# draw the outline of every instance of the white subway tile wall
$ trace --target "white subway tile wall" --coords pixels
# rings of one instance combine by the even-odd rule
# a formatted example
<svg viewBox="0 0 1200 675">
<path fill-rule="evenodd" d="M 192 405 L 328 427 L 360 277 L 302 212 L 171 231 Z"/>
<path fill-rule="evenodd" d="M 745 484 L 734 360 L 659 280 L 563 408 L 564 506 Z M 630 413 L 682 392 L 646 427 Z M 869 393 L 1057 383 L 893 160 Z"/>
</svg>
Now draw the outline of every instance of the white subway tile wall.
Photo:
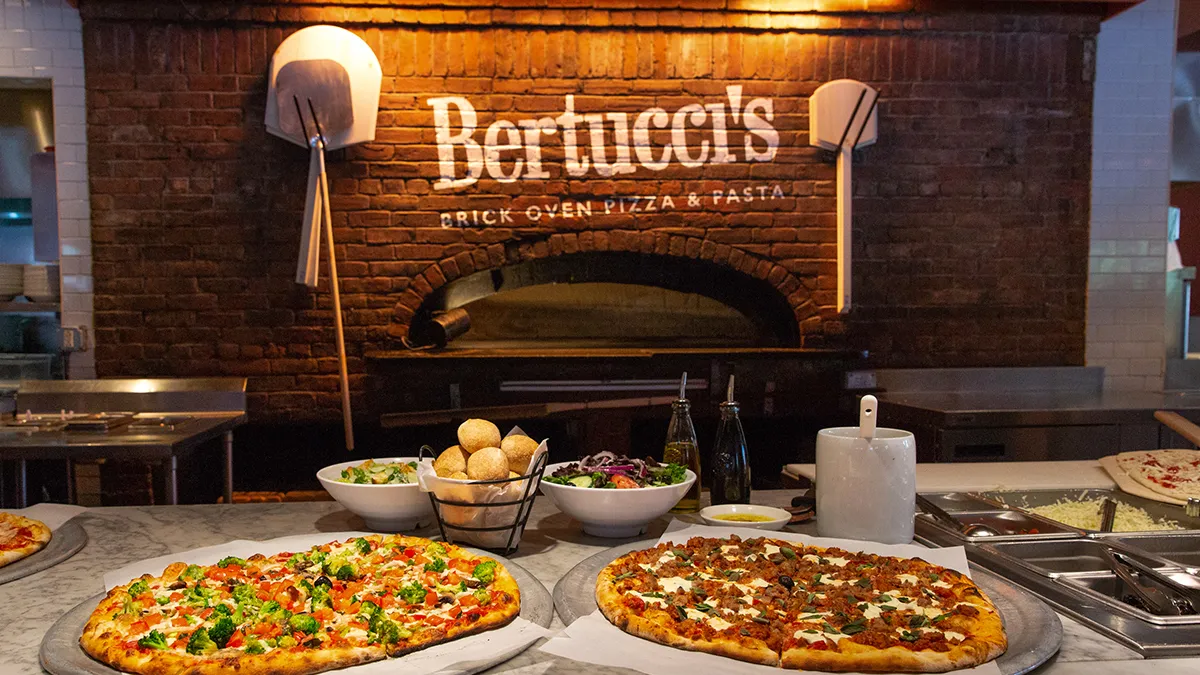
<svg viewBox="0 0 1200 675">
<path fill-rule="evenodd" d="M 86 166 L 86 115 L 80 14 L 64 0 L 0 0 L 0 77 L 50 78 L 53 88 L 62 288 L 62 325 L 85 327 L 90 335 L 93 325 L 92 270 L 88 181 Z M 69 375 L 73 378 L 95 378 L 94 353 L 90 351 L 71 354 Z"/>
<path fill-rule="evenodd" d="M 1176 37 L 1177 0 L 1148 0 L 1104 22 L 1098 39 L 1095 83 L 1090 255 L 1086 357 L 1088 365 L 1106 368 L 1106 388 L 1117 390 L 1161 391 L 1165 361 L 1165 263 L 1171 134 L 1172 77 Z"/>
</svg>

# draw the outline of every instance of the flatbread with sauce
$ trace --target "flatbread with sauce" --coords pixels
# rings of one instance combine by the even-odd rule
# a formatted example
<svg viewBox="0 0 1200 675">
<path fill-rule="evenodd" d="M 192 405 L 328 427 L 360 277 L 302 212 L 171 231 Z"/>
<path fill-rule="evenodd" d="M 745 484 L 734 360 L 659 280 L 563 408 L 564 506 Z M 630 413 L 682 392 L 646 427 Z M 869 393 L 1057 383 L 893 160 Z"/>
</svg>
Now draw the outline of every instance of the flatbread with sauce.
<svg viewBox="0 0 1200 675">
<path fill-rule="evenodd" d="M 52 537 L 51 529 L 40 521 L 9 513 L 0 513 L 0 568 L 30 556 L 45 547 Z"/>
<path fill-rule="evenodd" d="M 1185 501 L 1189 498 L 1200 498 L 1200 451 L 1179 449 L 1128 452 L 1118 454 L 1116 460 L 1119 467 L 1135 481 L 1157 493 Z"/>
</svg>

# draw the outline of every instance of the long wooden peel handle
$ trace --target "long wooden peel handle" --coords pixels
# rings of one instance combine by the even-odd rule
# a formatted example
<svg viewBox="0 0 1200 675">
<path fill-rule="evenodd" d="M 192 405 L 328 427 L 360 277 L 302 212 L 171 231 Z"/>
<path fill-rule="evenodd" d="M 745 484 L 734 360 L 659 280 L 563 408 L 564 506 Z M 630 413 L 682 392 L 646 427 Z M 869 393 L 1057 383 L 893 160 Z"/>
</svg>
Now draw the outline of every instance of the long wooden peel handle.
<svg viewBox="0 0 1200 675">
<path fill-rule="evenodd" d="M 323 143 L 320 152 L 320 193 L 322 198 L 328 253 L 330 284 L 333 304 L 341 390 L 345 439 L 347 450 L 351 452 L 354 448 L 354 441 L 346 353 L 340 297 L 339 280 L 337 272 L 328 183 L 324 159 Z"/>
<path fill-rule="evenodd" d="M 1155 412 L 1154 416 L 1161 423 L 1183 437 L 1195 446 L 1200 446 L 1200 426 L 1199 426 L 1177 413 L 1170 411 L 1164 411 L 1160 410 Z"/>
</svg>

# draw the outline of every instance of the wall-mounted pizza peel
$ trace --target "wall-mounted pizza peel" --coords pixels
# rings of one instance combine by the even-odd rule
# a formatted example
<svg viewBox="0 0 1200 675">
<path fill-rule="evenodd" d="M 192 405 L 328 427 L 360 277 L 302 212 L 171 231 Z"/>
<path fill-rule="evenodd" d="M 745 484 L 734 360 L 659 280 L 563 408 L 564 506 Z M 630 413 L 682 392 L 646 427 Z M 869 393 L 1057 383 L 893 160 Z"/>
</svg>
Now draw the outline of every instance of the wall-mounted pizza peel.
<svg viewBox="0 0 1200 675">
<path fill-rule="evenodd" d="M 837 175 L 837 259 L 838 265 L 837 308 L 840 313 L 848 311 L 851 304 L 852 189 L 851 168 L 854 150 L 876 143 L 878 133 L 878 117 L 875 113 L 879 92 L 858 80 L 840 79 L 823 84 L 815 91 L 809 101 L 810 127 L 810 144 L 832 152 L 836 155 Z"/>
<path fill-rule="evenodd" d="M 272 57 L 265 122 L 268 132 L 310 149 L 309 177 L 296 281 L 314 289 L 317 285 L 322 222 L 326 240 L 338 355 L 346 449 L 352 450 L 354 445 L 345 344 L 324 151 L 374 140 L 381 83 L 381 69 L 375 54 L 363 40 L 347 30 L 332 26 L 312 26 L 300 30 L 285 39 Z"/>
</svg>

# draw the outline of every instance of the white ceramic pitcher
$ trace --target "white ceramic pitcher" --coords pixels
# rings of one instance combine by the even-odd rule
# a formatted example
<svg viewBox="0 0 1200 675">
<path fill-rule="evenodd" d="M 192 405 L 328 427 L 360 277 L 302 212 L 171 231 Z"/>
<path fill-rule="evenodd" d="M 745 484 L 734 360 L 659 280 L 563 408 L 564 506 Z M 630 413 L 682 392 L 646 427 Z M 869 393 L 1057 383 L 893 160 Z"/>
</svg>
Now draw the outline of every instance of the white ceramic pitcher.
<svg viewBox="0 0 1200 675">
<path fill-rule="evenodd" d="M 820 536 L 874 541 L 884 543 L 909 543 L 913 540 L 916 485 L 916 446 L 913 434 L 903 430 L 875 427 L 877 404 L 874 396 L 865 396 L 860 406 L 860 426 L 829 428 L 819 430 L 816 445 L 816 495 L 818 532 Z"/>
</svg>

